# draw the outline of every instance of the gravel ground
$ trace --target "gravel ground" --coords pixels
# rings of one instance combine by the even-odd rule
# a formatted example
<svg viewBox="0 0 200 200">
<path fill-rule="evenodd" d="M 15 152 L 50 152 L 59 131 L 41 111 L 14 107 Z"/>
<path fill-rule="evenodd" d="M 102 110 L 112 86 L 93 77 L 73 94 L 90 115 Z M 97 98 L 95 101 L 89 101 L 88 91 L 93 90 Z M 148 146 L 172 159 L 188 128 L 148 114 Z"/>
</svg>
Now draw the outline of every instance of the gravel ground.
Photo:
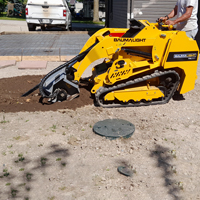
<svg viewBox="0 0 200 200">
<path fill-rule="evenodd" d="M 0 138 L 1 142 L 0 171 L 0 199 L 9 199 L 58 200 L 64 199 L 71 200 L 120 200 L 124 199 L 133 200 L 193 200 L 200 199 L 199 187 L 200 183 L 200 105 L 200 79 L 197 79 L 195 89 L 184 95 L 182 99 L 173 98 L 168 104 L 144 107 L 128 108 L 114 108 L 106 109 L 89 105 L 74 110 L 68 109 L 61 109 L 56 111 L 34 112 L 0 113 Z M 94 134 L 92 128 L 97 121 L 115 118 L 127 120 L 135 125 L 135 133 L 128 139 L 109 140 Z M 32 74 L 34 71 L 8 70 L 12 68 L 1 69 L 4 78 L 25 74 Z M 129 178 L 117 172 L 117 166 L 125 166 L 133 171 L 133 175 Z M 200 77 L 199 68 L 197 73 Z"/>
</svg>

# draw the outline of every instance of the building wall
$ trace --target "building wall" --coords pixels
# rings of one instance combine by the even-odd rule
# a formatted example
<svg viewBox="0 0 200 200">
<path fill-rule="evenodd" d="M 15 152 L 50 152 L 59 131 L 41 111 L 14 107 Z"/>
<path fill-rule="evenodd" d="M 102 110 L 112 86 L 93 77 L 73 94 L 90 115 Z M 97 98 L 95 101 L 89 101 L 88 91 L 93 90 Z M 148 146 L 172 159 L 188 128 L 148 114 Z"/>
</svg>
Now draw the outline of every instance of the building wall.
<svg viewBox="0 0 200 200">
<path fill-rule="evenodd" d="M 107 14 L 106 18 L 107 22 L 107 27 L 116 28 L 126 28 L 127 26 L 127 13 L 128 1 L 114 0 L 107 0 L 107 2 L 106 2 L 108 7 L 107 10 Z"/>
<path fill-rule="evenodd" d="M 138 20 L 145 19 L 146 19 L 150 22 L 156 22 L 156 21 L 159 17 L 167 15 L 174 7 L 177 1 L 178 0 L 167 0 L 169 1 L 163 0 L 123 0 L 125 1 L 117 0 L 107 0 L 106 5 L 107 3 L 107 14 L 106 18 L 108 23 L 107 24 L 108 27 L 113 27 L 120 28 L 129 27 L 129 20 L 130 18 L 134 18 Z M 131 15 L 130 11 L 132 11 Z"/>
<path fill-rule="evenodd" d="M 128 0 L 127 11 L 127 28 L 129 28 L 130 24 L 129 19 L 135 18 L 134 17 L 134 13 L 133 15 L 134 7 L 134 0 Z"/>
</svg>

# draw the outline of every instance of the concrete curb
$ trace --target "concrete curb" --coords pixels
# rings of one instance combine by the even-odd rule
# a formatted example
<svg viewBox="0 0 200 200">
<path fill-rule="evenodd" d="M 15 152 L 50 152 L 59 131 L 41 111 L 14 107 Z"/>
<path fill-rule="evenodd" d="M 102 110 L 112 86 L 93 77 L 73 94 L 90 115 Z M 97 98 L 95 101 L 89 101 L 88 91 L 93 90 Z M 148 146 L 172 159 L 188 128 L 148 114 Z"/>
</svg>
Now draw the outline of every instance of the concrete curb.
<svg viewBox="0 0 200 200">
<path fill-rule="evenodd" d="M 43 35 L 48 34 L 60 34 L 64 35 L 62 34 L 67 35 L 82 34 L 86 34 L 90 35 L 96 32 L 94 31 L 70 31 L 72 32 L 66 31 L 36 31 L 22 32 L 23 31 L 18 32 L 6 31 L 2 31 L 4 32 L 0 32 L 0 35 L 15 34 L 45 34 Z"/>
<path fill-rule="evenodd" d="M 61 55 L 55 56 L 24 56 L 20 55 L 22 56 L 0 56 L 0 61 L 16 60 L 17 62 L 24 61 L 61 61 L 65 62 L 71 59 L 77 55 L 59 56 Z"/>
<path fill-rule="evenodd" d="M 0 61 L 4 61 L 7 60 L 5 61 L 12 60 L 16 60 L 17 62 L 22 61 L 22 57 L 20 56 L 0 56 Z"/>
</svg>

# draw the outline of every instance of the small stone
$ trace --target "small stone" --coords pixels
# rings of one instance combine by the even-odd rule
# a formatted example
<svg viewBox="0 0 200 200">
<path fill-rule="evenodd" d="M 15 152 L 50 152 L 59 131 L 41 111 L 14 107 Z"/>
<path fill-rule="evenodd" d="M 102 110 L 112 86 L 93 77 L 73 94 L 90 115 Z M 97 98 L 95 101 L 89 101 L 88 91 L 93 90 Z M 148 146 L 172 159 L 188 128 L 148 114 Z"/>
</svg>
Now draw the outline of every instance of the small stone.
<svg viewBox="0 0 200 200">
<path fill-rule="evenodd" d="M 31 100 L 32 99 L 26 99 L 26 101 L 28 104 Z"/>
<path fill-rule="evenodd" d="M 78 140 L 76 141 L 81 141 L 81 138 L 79 137 L 75 138 Z"/>
<path fill-rule="evenodd" d="M 122 153 L 118 150 L 117 153 L 119 155 Z"/>
</svg>

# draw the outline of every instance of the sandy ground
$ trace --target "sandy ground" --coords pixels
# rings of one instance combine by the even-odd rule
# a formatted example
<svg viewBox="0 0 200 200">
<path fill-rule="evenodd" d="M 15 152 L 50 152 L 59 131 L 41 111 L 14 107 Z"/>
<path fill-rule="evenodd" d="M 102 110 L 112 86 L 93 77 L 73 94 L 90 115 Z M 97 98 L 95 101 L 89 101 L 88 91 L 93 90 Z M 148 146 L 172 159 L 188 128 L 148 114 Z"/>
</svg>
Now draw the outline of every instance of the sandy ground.
<svg viewBox="0 0 200 200">
<path fill-rule="evenodd" d="M 200 79 L 196 80 L 195 90 L 183 95 L 183 99 L 172 99 L 168 104 L 153 106 L 133 108 L 116 108 L 106 109 L 89 105 L 75 110 L 65 109 L 56 111 L 36 112 L 0 113 L 0 136 L 1 144 L 0 149 L 1 153 L 0 160 L 0 199 L 6 199 L 59 200 L 120 200 L 124 199 L 131 200 L 193 200 L 200 199 L 199 187 L 200 183 L 200 105 Z M 135 125 L 135 132 L 131 138 L 125 139 L 110 140 L 94 134 L 92 128 L 97 121 L 116 118 L 127 120 Z M 1 70 L 2 77 L 11 76 L 20 76 L 25 73 L 32 74 L 33 71 L 10 70 L 6 68 Z M 117 166 L 126 166 L 133 170 L 133 176 L 129 178 L 117 172 Z M 197 75 L 200 76 L 199 69 Z"/>
</svg>

